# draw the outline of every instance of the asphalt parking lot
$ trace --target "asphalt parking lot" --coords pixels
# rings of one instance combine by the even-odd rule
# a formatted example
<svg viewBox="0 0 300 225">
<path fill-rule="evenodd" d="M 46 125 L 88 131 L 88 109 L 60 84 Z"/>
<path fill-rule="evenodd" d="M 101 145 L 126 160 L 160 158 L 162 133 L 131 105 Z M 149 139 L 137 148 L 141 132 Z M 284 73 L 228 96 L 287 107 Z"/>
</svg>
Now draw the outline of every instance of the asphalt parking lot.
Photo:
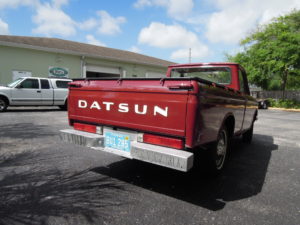
<svg viewBox="0 0 300 225">
<path fill-rule="evenodd" d="M 102 152 L 90 151 L 85 148 L 61 142 L 59 138 L 59 130 L 68 127 L 66 112 L 53 108 L 43 108 L 11 108 L 5 113 L 0 113 L 0 224 L 60 224 L 120 224 L 124 225 L 141 224 L 233 224 L 296 225 L 300 224 L 300 113 L 269 110 L 259 110 L 259 119 L 255 125 L 253 143 L 247 146 L 238 139 L 234 139 L 231 154 L 223 174 L 216 178 L 206 176 L 205 172 L 192 172 L 187 174 L 148 164 L 129 160 Z"/>
</svg>

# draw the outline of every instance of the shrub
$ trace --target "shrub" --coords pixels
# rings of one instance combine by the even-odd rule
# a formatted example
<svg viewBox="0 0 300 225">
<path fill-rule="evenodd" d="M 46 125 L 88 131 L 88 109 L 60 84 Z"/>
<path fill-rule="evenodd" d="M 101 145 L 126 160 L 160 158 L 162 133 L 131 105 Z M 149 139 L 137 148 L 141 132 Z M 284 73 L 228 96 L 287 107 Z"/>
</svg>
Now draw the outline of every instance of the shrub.
<svg viewBox="0 0 300 225">
<path fill-rule="evenodd" d="M 285 99 L 286 100 L 281 99 L 277 100 L 276 99 L 268 98 L 269 104 L 270 107 L 285 108 L 289 108 L 300 109 L 300 102 L 295 100 Z"/>
</svg>

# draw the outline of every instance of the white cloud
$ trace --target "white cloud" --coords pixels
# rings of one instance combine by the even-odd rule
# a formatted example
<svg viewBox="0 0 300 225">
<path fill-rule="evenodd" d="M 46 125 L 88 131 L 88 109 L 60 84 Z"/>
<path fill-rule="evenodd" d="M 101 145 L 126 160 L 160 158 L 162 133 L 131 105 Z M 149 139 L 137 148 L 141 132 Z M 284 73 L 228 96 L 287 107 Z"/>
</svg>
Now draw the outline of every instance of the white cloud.
<svg viewBox="0 0 300 225">
<path fill-rule="evenodd" d="M 263 0 L 218 0 L 214 1 L 206 0 L 202 1 L 186 0 L 136 0 L 133 6 L 138 9 L 142 9 L 148 7 L 161 7 L 166 9 L 169 16 L 175 19 L 193 26 L 196 31 L 200 32 L 204 32 L 205 37 L 212 43 L 217 43 L 238 44 L 239 41 L 249 33 L 255 29 L 257 25 L 269 23 L 272 18 L 288 13 L 293 9 L 300 9 L 300 0 Z M 208 9 L 216 9 L 212 12 L 206 13 L 197 12 L 194 7 L 196 3 L 200 4 Z"/>
<path fill-rule="evenodd" d="M 100 21 L 98 31 L 100 34 L 113 35 L 121 32 L 121 30 L 120 25 L 126 22 L 126 18 L 124 17 L 112 17 L 108 12 L 101 10 L 102 11 L 98 11 L 97 14 L 100 18 Z"/>
<path fill-rule="evenodd" d="M 194 6 L 194 4 L 193 0 L 170 0 L 167 6 L 168 14 L 174 18 L 180 19 L 180 18 L 188 16 L 189 14 L 192 10 Z"/>
<path fill-rule="evenodd" d="M 69 37 L 74 35 L 77 33 L 77 29 L 86 30 L 90 30 L 95 29 L 99 34 L 112 35 L 119 33 L 121 33 L 121 25 L 126 22 L 126 17 L 115 17 L 111 16 L 108 12 L 104 11 L 97 11 L 97 17 L 89 19 L 81 23 L 76 21 L 72 19 L 72 17 L 62 10 L 62 6 L 69 4 L 69 0 L 50 0 L 46 1 L 38 0 L 0 0 L 0 9 L 9 8 L 15 8 L 23 6 L 31 6 L 34 8 L 35 12 L 32 18 L 33 23 L 37 26 L 32 29 L 32 33 L 37 34 L 48 36 L 48 37 L 58 35 L 64 37 Z"/>
<path fill-rule="evenodd" d="M 171 53 L 171 59 L 176 60 L 183 60 L 181 59 L 188 61 L 190 54 L 190 49 L 191 51 L 191 60 L 194 61 L 201 60 L 210 55 L 210 53 L 208 47 L 204 45 L 194 45 L 196 46 L 192 46 L 189 50 L 189 48 L 182 48 L 175 51 Z"/>
<path fill-rule="evenodd" d="M 122 32 L 121 31 L 120 25 L 126 22 L 126 18 L 121 16 L 119 17 L 112 17 L 108 12 L 101 10 L 102 11 L 97 11 L 97 18 L 90 18 L 84 22 L 78 23 L 78 27 L 82 30 L 89 30 L 96 29 L 99 34 L 110 35 L 114 35 Z"/>
<path fill-rule="evenodd" d="M 132 46 L 129 50 L 129 51 L 137 53 L 141 53 L 141 50 L 136 46 Z"/>
<path fill-rule="evenodd" d="M 139 0 L 134 3 L 134 7 L 140 9 L 147 7 L 156 6 L 166 8 L 167 10 L 168 15 L 173 18 L 181 20 L 181 19 L 186 18 L 188 17 L 194 6 L 194 1 L 192 0 Z"/>
<path fill-rule="evenodd" d="M 76 32 L 76 24 L 69 15 L 68 15 L 60 8 L 64 5 L 67 5 L 69 2 L 69 0 L 52 0 L 47 2 L 39 0 L 0 0 L 0 9 L 11 8 L 17 8 L 22 6 L 33 7 L 35 11 L 35 15 L 33 17 L 33 21 L 37 26 L 31 31 L 35 34 L 41 34 L 46 36 L 59 35 L 64 37 L 74 35 Z"/>
<path fill-rule="evenodd" d="M 90 35 L 86 35 L 86 39 L 88 44 L 96 45 L 101 46 L 107 46 L 105 44 L 98 40 L 92 35 L 88 34 Z"/>
<path fill-rule="evenodd" d="M 62 4 L 66 4 L 68 2 L 66 1 L 62 1 L 54 0 L 52 5 L 48 3 L 41 4 L 37 7 L 36 14 L 33 18 L 33 22 L 37 25 L 37 27 L 33 29 L 33 33 L 37 34 L 41 34 L 46 36 L 59 35 L 65 37 L 71 36 L 76 34 L 76 22 L 60 8 Z"/>
<path fill-rule="evenodd" d="M 214 42 L 220 42 L 232 44 L 236 44 L 259 24 L 263 24 L 269 22 L 273 18 L 279 16 L 288 12 L 295 8 L 300 8 L 300 1 L 296 0 L 267 0 L 263 1 L 259 0 L 247 0 L 243 1 L 237 0 L 216 0 L 215 5 L 219 10 L 211 15 L 210 16 L 207 25 L 207 30 L 205 34 L 209 41 Z"/>
<path fill-rule="evenodd" d="M 238 43 L 241 38 L 254 27 L 256 22 L 256 18 L 250 10 L 245 12 L 238 12 L 233 8 L 221 13 L 213 13 L 210 18 L 208 22 L 207 27 L 206 37 L 212 42 L 223 42 L 227 43 L 232 44 Z M 232 16 L 238 14 L 240 16 Z"/>
<path fill-rule="evenodd" d="M 160 23 L 156 22 L 152 22 L 148 27 L 142 29 L 139 35 L 138 40 L 140 44 L 146 44 L 154 47 L 163 48 L 169 48 L 176 49 L 171 56 L 172 59 L 181 59 L 188 58 L 189 52 L 189 48 L 192 48 L 192 53 L 193 59 L 197 58 L 199 59 L 209 55 L 208 47 L 201 42 L 196 34 L 179 25 L 167 25 Z"/>
<path fill-rule="evenodd" d="M 90 30 L 95 28 L 96 26 L 97 28 L 98 22 L 95 18 L 91 18 L 81 23 L 78 23 L 79 28 L 83 30 Z"/>
<path fill-rule="evenodd" d="M 39 4 L 39 0 L 0 0 L 0 9 L 7 8 L 16 8 L 20 6 L 37 6 Z"/>
<path fill-rule="evenodd" d="M 139 35 L 139 43 L 143 44 L 147 44 L 151 46 L 162 48 L 175 48 L 179 46 L 188 46 L 197 42 L 198 42 L 198 39 L 196 34 L 187 30 L 183 27 L 179 25 L 166 25 L 162 23 L 156 22 L 152 22 L 149 26 L 142 29 Z"/>
<path fill-rule="evenodd" d="M 7 23 L 5 23 L 0 17 L 0 35 L 5 35 L 9 34 L 9 27 Z"/>
<path fill-rule="evenodd" d="M 61 8 L 62 5 L 67 5 L 69 1 L 70 0 L 52 0 L 53 6 L 53 7 L 57 8 Z"/>
<path fill-rule="evenodd" d="M 134 3 L 134 7 L 140 9 L 148 6 L 152 6 L 153 4 L 151 0 L 138 0 L 138 1 Z"/>
</svg>

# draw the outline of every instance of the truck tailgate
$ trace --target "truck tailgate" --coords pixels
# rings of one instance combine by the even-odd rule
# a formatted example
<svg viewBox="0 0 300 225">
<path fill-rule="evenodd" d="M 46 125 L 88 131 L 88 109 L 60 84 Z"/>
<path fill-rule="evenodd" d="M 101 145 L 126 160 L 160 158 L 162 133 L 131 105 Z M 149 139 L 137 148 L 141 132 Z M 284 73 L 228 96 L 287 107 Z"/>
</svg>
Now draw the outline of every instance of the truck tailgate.
<svg viewBox="0 0 300 225">
<path fill-rule="evenodd" d="M 68 101 L 69 103 L 69 119 L 71 123 L 78 121 L 115 127 L 119 127 L 141 131 L 151 132 L 183 137 L 185 137 L 187 106 L 189 92 L 192 87 L 190 80 L 168 80 L 162 81 L 158 79 L 156 80 L 139 79 L 137 80 L 126 79 L 124 80 L 78 80 L 71 83 Z"/>
</svg>

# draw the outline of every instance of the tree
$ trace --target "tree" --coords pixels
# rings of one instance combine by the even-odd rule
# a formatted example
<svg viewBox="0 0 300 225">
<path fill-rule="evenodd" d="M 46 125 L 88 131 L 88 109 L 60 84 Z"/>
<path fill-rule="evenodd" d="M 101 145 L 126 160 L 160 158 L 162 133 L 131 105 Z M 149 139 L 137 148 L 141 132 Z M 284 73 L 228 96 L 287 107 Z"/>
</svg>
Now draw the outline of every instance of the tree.
<svg viewBox="0 0 300 225">
<path fill-rule="evenodd" d="M 243 65 L 248 72 L 250 82 L 259 86 L 267 90 L 280 88 L 283 92 L 283 99 L 287 88 L 291 89 L 300 88 L 300 10 L 295 10 L 287 15 L 273 19 L 272 22 L 266 25 L 259 26 L 254 32 L 241 41 L 241 46 L 245 49 L 233 56 L 227 55 L 228 60 L 237 62 Z"/>
</svg>

